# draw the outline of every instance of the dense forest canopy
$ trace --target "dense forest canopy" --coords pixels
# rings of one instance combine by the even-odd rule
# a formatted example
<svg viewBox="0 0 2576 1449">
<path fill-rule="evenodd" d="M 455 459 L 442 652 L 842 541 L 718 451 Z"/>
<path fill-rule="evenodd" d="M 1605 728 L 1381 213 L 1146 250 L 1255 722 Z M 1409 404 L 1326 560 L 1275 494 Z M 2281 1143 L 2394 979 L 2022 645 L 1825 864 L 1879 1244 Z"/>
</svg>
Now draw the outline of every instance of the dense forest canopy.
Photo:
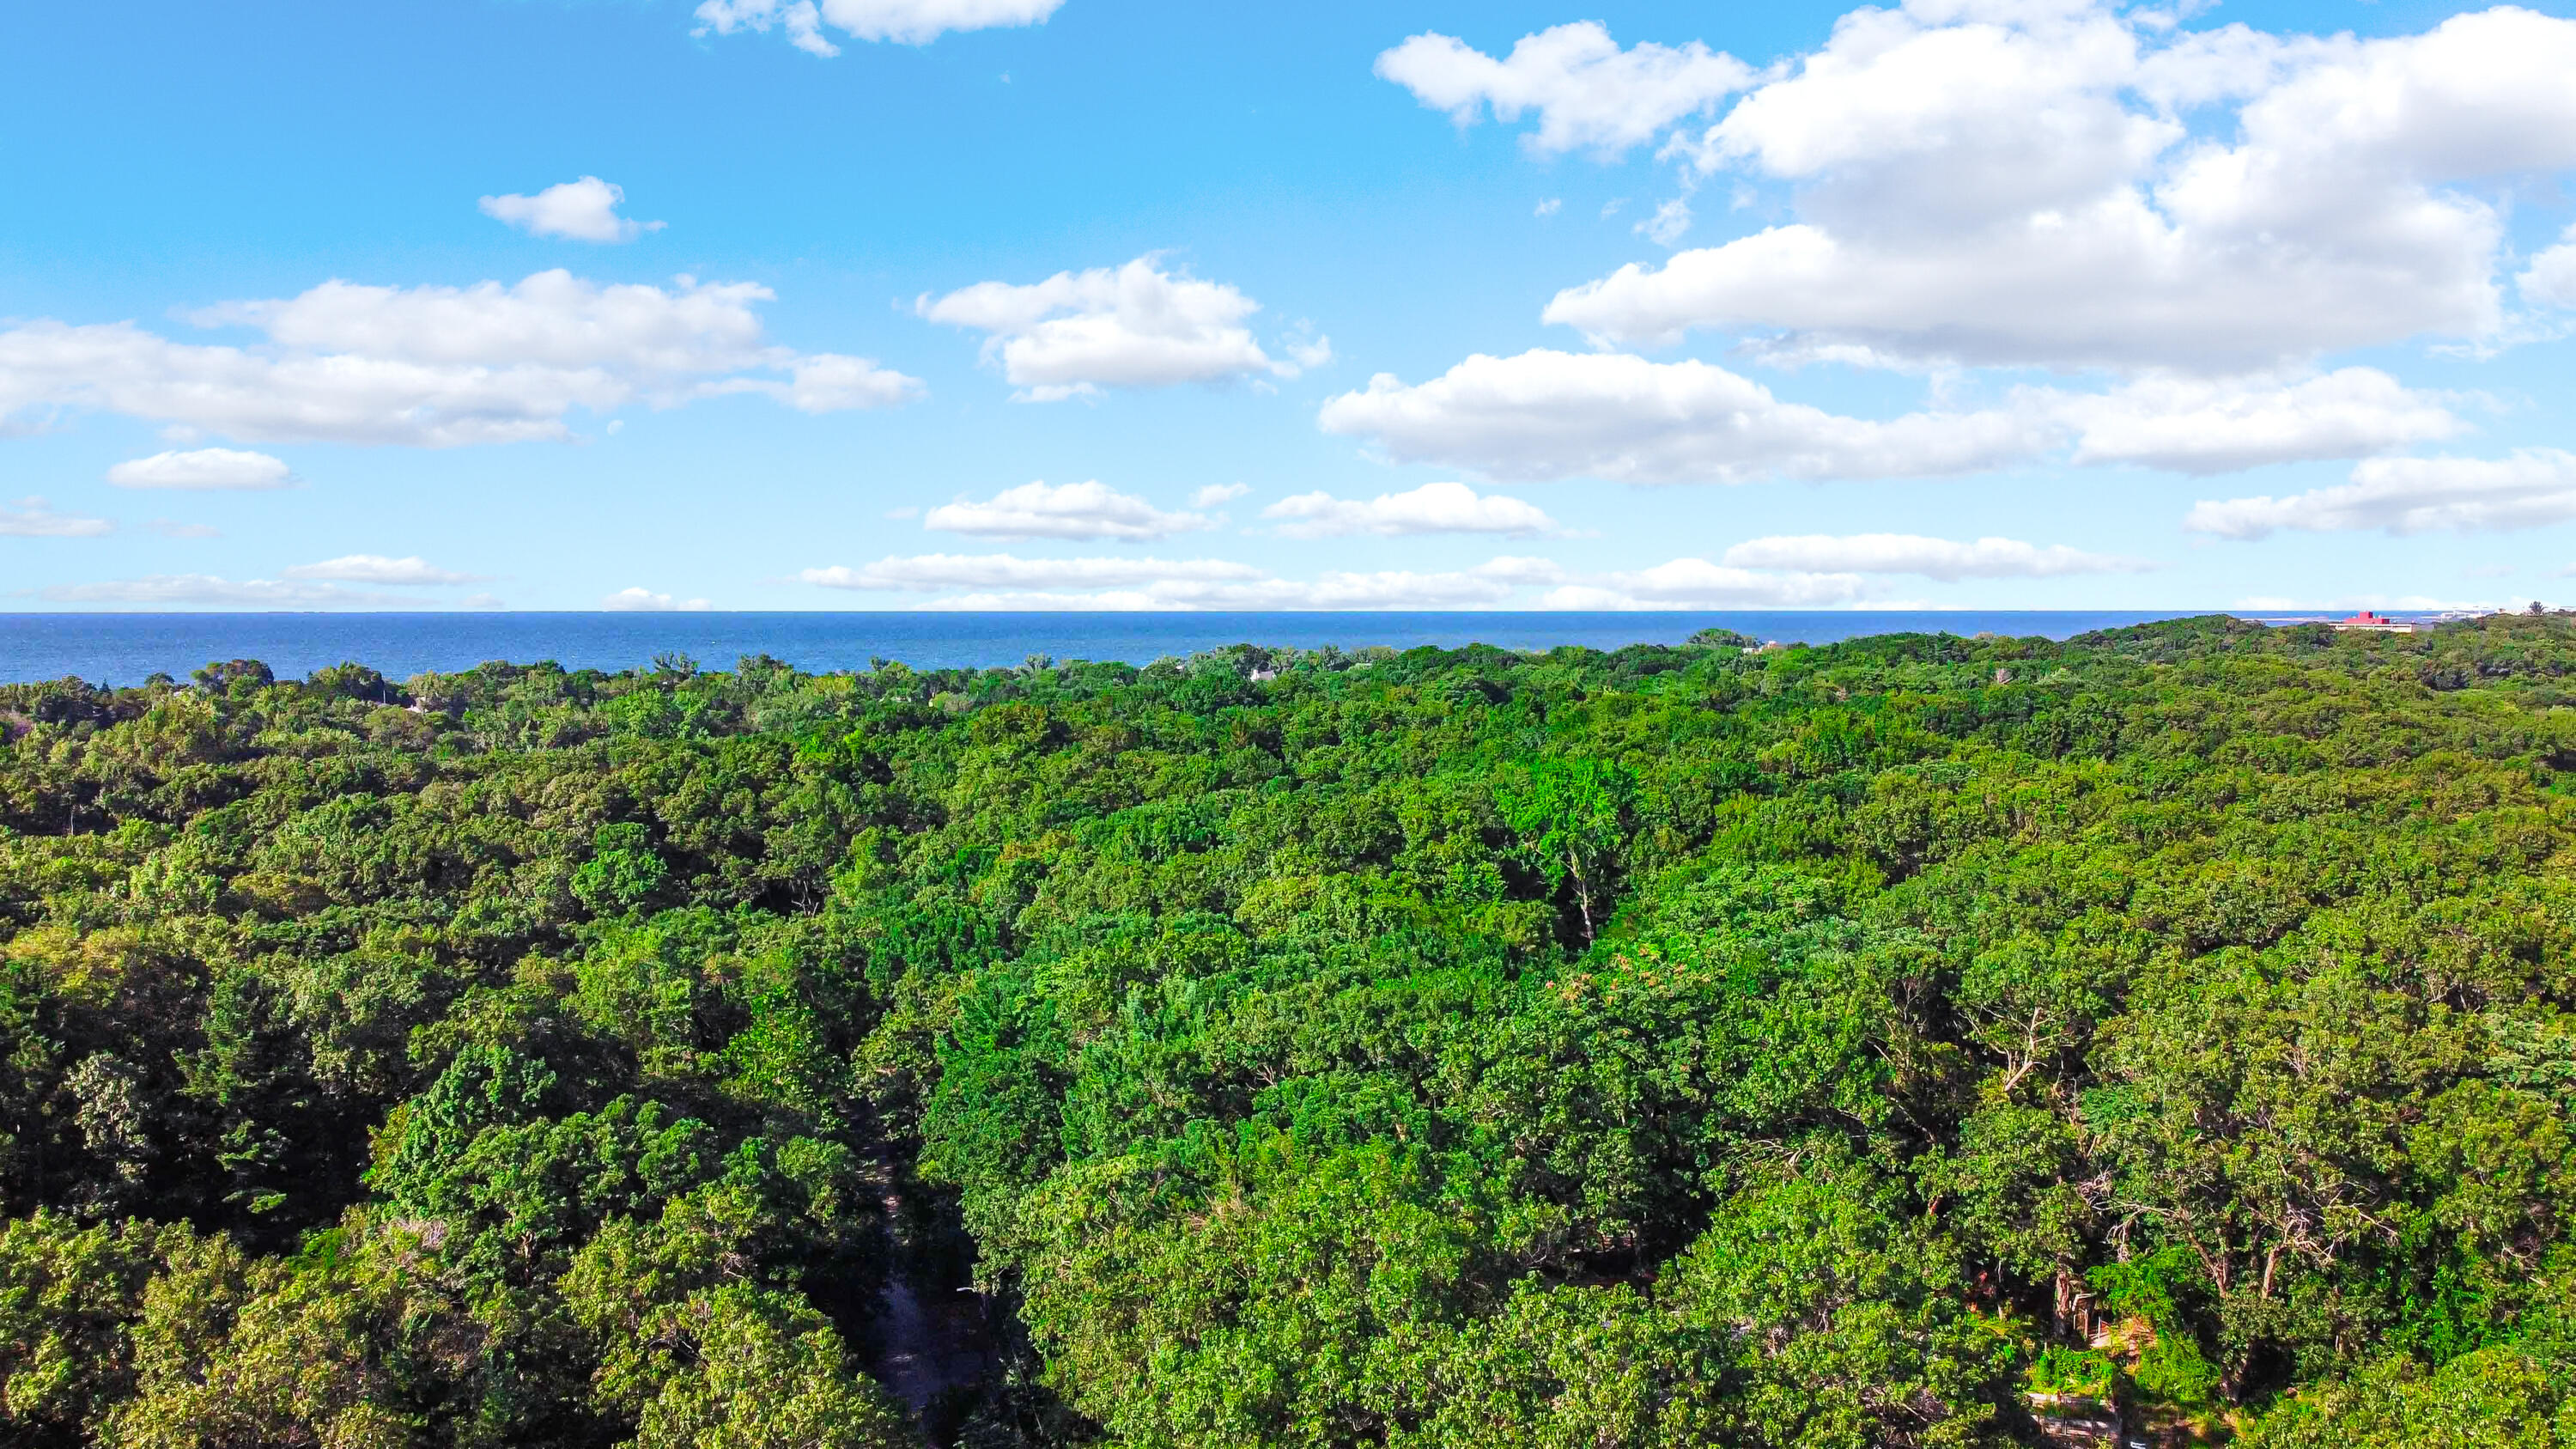
<svg viewBox="0 0 2576 1449">
<path fill-rule="evenodd" d="M 1762 651 L 1735 637 L 1604 652 L 1232 650 L 1155 664 L 809 676 L 768 658 L 607 674 L 502 664 L 397 683 L 355 664 L 284 682 L 249 660 L 138 688 L 0 686 L 0 1441 L 34 1446 L 1239 1446 L 1988 1445 L 2121 1433 L 2286 1446 L 2576 1444 L 2576 618 L 2496 616 L 2406 638 L 2198 619 L 2051 641 L 1904 635 Z"/>
</svg>

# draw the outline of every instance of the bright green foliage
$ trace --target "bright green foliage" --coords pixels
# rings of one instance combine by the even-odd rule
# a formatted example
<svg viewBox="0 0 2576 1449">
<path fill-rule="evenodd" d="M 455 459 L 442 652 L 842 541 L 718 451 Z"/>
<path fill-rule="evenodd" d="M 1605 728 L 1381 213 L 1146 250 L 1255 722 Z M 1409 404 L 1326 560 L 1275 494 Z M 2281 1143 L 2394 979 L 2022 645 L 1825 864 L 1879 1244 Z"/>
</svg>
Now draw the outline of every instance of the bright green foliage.
<svg viewBox="0 0 2576 1449">
<path fill-rule="evenodd" d="M 2131 1375 L 2138 1389 L 2152 1398 L 2188 1409 L 2206 1408 L 2218 1386 L 2218 1375 L 2194 1338 L 2187 1296 L 2202 1282 L 2199 1265 L 2187 1248 L 2175 1244 L 2148 1255 L 2102 1265 L 2091 1272 L 2089 1281 L 2102 1292 L 2102 1303 L 2113 1315 L 2144 1323 L 2148 1334 Z"/>
<path fill-rule="evenodd" d="M 668 867 L 649 847 L 649 831 L 639 823 L 623 822 L 602 826 L 594 836 L 596 853 L 575 872 L 571 887 L 575 896 L 597 915 L 613 915 L 638 908 L 663 885 Z"/>
<path fill-rule="evenodd" d="M 34 1448 L 90 1443 L 107 1412 L 133 1393 L 135 1375 L 126 1327 L 139 1313 L 146 1285 L 170 1256 L 187 1251 L 190 1236 L 183 1226 L 155 1227 L 135 1220 L 83 1227 L 63 1216 L 41 1209 L 0 1229 L 0 1426 L 9 1442 Z"/>
<path fill-rule="evenodd" d="M 1223 650 L 1186 660 L 809 676 L 762 657 L 719 671 L 675 655 L 625 675 L 501 664 L 396 683 L 354 663 L 288 682 L 253 660 L 210 665 L 193 688 L 0 685 L 0 1440 L 37 1446 L 1065 1446 L 1953 1448 L 2038 1442 L 2050 1415 L 2117 1410 L 2128 1432 L 2276 1446 L 2576 1444 L 2576 626 L 2518 615 L 2392 638 L 2195 619 L 2060 642 L 1907 636 L 1761 651 L 1733 634 L 1614 652 Z"/>
<path fill-rule="evenodd" d="M 2429 1372 L 2413 1359 L 2393 1358 L 2373 1363 L 2349 1382 L 2318 1387 L 2276 1411 L 2249 1441 L 2249 1449 L 2557 1449 L 2576 1444 L 2576 1395 L 2570 1392 L 2564 1366 L 2544 1363 L 2508 1349 L 2491 1349 L 2457 1358 Z"/>
<path fill-rule="evenodd" d="M 692 1300 L 669 1335 L 674 1347 L 686 1353 L 691 1366 L 668 1377 L 642 1411 L 634 1449 L 891 1449 L 914 1442 L 913 1432 L 898 1408 L 850 1364 L 840 1336 L 810 1308 L 736 1288 Z"/>
<path fill-rule="evenodd" d="M 2028 1382 L 2035 1393 L 2094 1401 L 2109 1401 L 2119 1389 L 2120 1367 L 2112 1355 L 2102 1350 L 2077 1348 L 2054 1344 L 2039 1352 L 2028 1371 Z"/>
<path fill-rule="evenodd" d="M 220 1237 L 176 1258 L 149 1289 L 133 1331 L 138 1393 L 112 1411 L 101 1441 L 134 1449 L 306 1443 L 385 1449 L 420 1443 L 455 1407 L 441 1402 L 478 1377 L 479 1336 L 409 1258 L 411 1245 L 385 1241 L 355 1218 L 347 1228 L 325 1231 L 294 1258 L 247 1259 Z"/>
<path fill-rule="evenodd" d="M 1544 760 L 1530 767 L 1528 785 L 1507 791 L 1502 798 L 1503 813 L 1531 863 L 1553 889 L 1570 891 L 1577 905 L 1586 946 L 1595 939 L 1634 828 L 1636 789 L 1634 778 L 1621 766 L 1590 760 Z"/>
</svg>

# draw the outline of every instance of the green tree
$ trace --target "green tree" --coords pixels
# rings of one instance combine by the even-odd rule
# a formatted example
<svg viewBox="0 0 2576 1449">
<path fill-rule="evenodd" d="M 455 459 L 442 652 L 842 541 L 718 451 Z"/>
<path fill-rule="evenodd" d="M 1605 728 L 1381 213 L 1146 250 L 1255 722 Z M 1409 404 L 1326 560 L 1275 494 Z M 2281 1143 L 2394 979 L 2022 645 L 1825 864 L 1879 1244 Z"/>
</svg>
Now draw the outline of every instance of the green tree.
<svg viewBox="0 0 2576 1449">
<path fill-rule="evenodd" d="M 1542 761 L 1530 766 L 1526 784 L 1506 791 L 1503 800 L 1504 815 L 1527 857 L 1553 891 L 1570 887 L 1578 910 L 1584 943 L 1589 944 L 1606 918 L 1616 877 L 1626 858 L 1637 799 L 1635 777 L 1622 766 L 1580 758 Z"/>
</svg>

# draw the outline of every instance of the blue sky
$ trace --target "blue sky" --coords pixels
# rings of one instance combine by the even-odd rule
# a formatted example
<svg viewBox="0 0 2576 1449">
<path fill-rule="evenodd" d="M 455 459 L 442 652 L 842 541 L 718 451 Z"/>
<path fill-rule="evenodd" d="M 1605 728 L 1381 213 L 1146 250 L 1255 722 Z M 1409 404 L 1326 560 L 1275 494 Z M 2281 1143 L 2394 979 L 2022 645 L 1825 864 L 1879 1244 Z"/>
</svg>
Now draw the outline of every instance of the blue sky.
<svg viewBox="0 0 2576 1449">
<path fill-rule="evenodd" d="M 1489 4 L 1221 6 L 1056 0 L 384 0 L 352 5 L 20 7 L 0 98 L 0 609 L 1214 607 L 2424 607 L 2576 597 L 2570 329 L 2576 322 L 2576 23 L 2567 10 L 2247 3 L 2190 11 L 2041 0 L 1929 0 L 1904 8 Z"/>
</svg>

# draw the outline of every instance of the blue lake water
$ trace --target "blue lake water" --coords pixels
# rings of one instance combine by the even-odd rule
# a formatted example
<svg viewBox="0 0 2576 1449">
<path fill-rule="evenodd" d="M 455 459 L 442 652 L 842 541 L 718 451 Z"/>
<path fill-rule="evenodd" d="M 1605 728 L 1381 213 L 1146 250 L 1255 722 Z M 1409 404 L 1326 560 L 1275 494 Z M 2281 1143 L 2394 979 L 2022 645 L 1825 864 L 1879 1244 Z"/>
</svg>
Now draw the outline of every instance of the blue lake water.
<svg viewBox="0 0 2576 1449">
<path fill-rule="evenodd" d="M 2187 614 L 2194 611 L 1738 612 L 1104 613 L 466 613 L 0 614 L 0 681 L 78 678 L 130 686 L 159 671 L 182 679 L 209 660 L 259 659 L 286 678 L 354 659 L 399 680 L 425 671 L 456 671 L 490 660 L 556 661 L 568 668 L 624 669 L 646 665 L 660 651 L 686 652 L 709 668 L 729 668 L 740 655 L 765 653 L 809 671 L 864 669 L 875 656 L 921 668 L 1014 666 L 1032 655 L 1137 663 L 1243 642 L 1303 648 L 1488 644 L 1514 649 L 1578 645 L 1611 650 L 1632 643 L 1679 643 L 1701 628 L 1725 627 L 1766 640 L 1819 643 L 1899 631 L 2058 637 Z"/>
</svg>

